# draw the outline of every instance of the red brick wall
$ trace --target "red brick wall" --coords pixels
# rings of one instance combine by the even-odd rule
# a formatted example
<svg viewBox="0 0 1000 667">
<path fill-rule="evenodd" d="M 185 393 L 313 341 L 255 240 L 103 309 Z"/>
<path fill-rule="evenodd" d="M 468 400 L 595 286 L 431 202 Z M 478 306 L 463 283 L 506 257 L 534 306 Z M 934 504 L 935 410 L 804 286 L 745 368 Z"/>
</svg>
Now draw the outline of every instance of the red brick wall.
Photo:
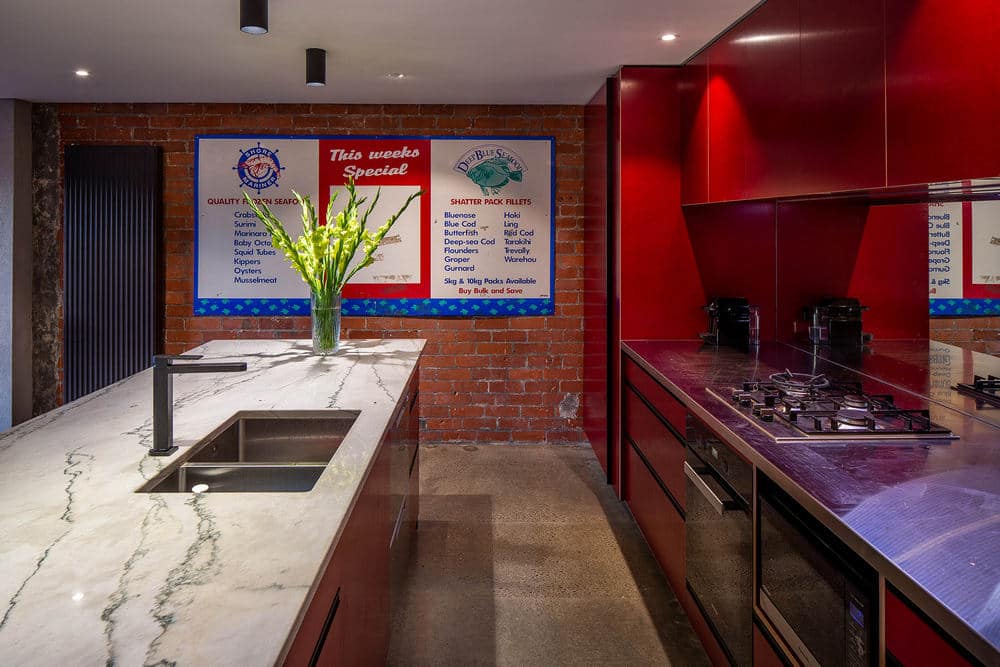
<svg viewBox="0 0 1000 667">
<path fill-rule="evenodd" d="M 579 442 L 584 440 L 577 414 L 582 385 L 583 145 L 582 106 L 543 106 L 182 104 L 62 104 L 58 106 L 61 144 L 84 143 L 158 145 L 164 150 L 164 204 L 166 275 L 165 350 L 175 354 L 210 339 L 309 337 L 309 318 L 192 317 L 193 233 L 193 136 L 212 133 L 479 135 L 555 135 L 557 168 L 556 201 L 556 314 L 549 317 L 474 319 L 344 318 L 345 337 L 420 337 L 428 340 L 421 373 L 425 440 L 430 441 Z"/>
<path fill-rule="evenodd" d="M 973 317 L 971 318 L 931 318 L 930 323 L 930 338 L 964 348 L 1000 356 L 1000 317 Z"/>
</svg>

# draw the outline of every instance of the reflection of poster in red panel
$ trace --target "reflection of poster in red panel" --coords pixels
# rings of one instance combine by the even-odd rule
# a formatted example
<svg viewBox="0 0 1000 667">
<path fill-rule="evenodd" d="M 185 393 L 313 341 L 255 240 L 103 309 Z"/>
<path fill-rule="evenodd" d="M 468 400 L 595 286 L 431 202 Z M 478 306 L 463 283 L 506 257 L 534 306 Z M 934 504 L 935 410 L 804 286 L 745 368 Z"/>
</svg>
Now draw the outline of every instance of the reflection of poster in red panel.
<svg viewBox="0 0 1000 667">
<path fill-rule="evenodd" d="M 360 196 L 368 197 L 369 204 L 380 188 L 379 216 L 398 210 L 409 195 L 421 188 L 426 194 L 411 205 L 383 241 L 373 265 L 362 270 L 343 291 L 346 298 L 416 298 L 430 296 L 430 236 L 427 223 L 430 219 L 430 141 L 423 139 L 364 139 L 347 137 L 342 139 L 324 139 L 319 141 L 319 209 L 325 212 L 332 192 L 339 193 L 333 210 L 340 211 L 346 202 L 345 182 L 352 176 Z M 386 222 L 383 217 L 368 220 L 368 227 L 373 231 Z"/>
</svg>

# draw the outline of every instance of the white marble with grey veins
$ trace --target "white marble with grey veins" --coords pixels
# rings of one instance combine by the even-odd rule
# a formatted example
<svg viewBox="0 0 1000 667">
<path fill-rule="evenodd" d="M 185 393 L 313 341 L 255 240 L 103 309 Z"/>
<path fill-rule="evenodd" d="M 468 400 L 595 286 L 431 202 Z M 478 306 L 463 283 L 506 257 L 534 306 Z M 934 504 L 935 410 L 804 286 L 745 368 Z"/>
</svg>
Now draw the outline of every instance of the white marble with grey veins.
<svg viewBox="0 0 1000 667">
<path fill-rule="evenodd" d="M 424 340 L 348 341 L 335 357 L 312 357 L 309 341 L 213 341 L 191 351 L 214 360 L 247 360 L 245 373 L 185 374 L 174 376 L 174 434 L 181 451 L 164 459 L 146 455 L 151 437 L 152 370 L 148 370 L 0 434 L 0 665 L 223 665 L 275 664 L 343 527 L 399 397 L 415 368 Z M 328 409 L 360 410 L 361 414 L 311 493 L 137 494 L 136 489 L 238 411 Z"/>
</svg>

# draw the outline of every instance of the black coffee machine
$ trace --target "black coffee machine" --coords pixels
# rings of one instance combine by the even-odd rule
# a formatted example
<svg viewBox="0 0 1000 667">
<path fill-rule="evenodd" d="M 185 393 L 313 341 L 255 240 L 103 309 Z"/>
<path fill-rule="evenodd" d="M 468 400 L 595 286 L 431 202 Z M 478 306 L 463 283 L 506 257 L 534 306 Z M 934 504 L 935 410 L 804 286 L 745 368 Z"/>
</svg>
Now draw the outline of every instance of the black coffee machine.
<svg viewBox="0 0 1000 667">
<path fill-rule="evenodd" d="M 869 309 L 854 298 L 826 298 L 804 309 L 803 318 L 807 325 L 808 339 L 814 345 L 827 345 L 833 348 L 860 348 L 872 340 L 872 334 L 863 332 L 862 313 Z"/>
<path fill-rule="evenodd" d="M 704 308 L 709 317 L 709 331 L 699 334 L 706 344 L 717 346 L 726 346 L 746 349 L 759 343 L 759 318 L 757 306 L 751 306 L 746 298 L 738 297 L 721 297 L 712 299 Z"/>
</svg>

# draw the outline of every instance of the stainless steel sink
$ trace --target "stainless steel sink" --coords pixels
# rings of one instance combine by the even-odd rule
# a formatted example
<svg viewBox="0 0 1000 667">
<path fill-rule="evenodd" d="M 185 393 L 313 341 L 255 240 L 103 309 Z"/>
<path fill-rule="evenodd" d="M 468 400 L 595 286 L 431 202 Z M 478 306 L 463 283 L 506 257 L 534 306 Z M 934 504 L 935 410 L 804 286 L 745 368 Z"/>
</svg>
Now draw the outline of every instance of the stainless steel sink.
<svg viewBox="0 0 1000 667">
<path fill-rule="evenodd" d="M 155 478 L 137 491 L 147 493 L 188 493 L 303 492 L 311 490 L 359 415 L 358 411 L 334 411 L 308 416 L 301 413 L 268 413 L 264 415 L 238 414 L 206 438 L 192 447 L 189 454 L 165 469 Z"/>
</svg>

